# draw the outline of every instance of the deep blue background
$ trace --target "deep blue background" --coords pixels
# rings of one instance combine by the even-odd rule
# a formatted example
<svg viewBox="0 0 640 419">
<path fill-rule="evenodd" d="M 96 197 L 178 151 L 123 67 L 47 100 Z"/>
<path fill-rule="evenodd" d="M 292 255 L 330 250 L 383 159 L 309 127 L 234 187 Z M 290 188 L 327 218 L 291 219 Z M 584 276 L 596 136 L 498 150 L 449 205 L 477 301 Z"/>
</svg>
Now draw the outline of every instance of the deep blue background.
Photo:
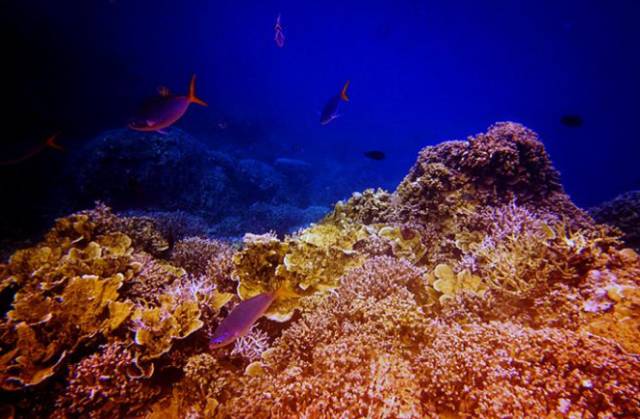
<svg viewBox="0 0 640 419">
<path fill-rule="evenodd" d="M 182 95 L 192 73 L 198 74 L 198 95 L 210 104 L 209 108 L 193 107 L 178 125 L 210 144 L 260 158 L 297 157 L 313 163 L 332 158 L 356 166 L 363 176 L 371 173 L 372 184 L 394 185 L 402 178 L 423 146 L 484 131 L 493 121 L 518 120 L 539 133 L 561 174 L 566 189 L 580 206 L 590 206 L 627 190 L 639 188 L 640 122 L 640 2 L 635 0 L 589 1 L 441 0 L 347 1 L 75 0 L 12 0 L 3 2 L 2 25 L 10 34 L 3 37 L 5 64 L 10 71 L 4 98 L 11 110 L 5 113 L 6 145 L 30 142 L 57 128 L 65 133 L 68 148 L 106 129 L 124 125 L 139 101 L 163 84 Z M 342 108 L 343 116 L 327 126 L 320 126 L 317 115 L 328 98 L 337 93 L 346 79 L 351 79 L 350 102 Z M 280 12 L 287 42 L 281 50 L 273 43 L 273 23 Z M 579 128 L 563 127 L 559 118 L 566 113 L 582 115 L 585 124 Z M 242 120 L 245 135 L 230 136 L 217 125 L 224 121 L 232 126 Z M 388 158 L 382 162 L 366 161 L 361 152 L 372 149 L 384 150 Z"/>
</svg>

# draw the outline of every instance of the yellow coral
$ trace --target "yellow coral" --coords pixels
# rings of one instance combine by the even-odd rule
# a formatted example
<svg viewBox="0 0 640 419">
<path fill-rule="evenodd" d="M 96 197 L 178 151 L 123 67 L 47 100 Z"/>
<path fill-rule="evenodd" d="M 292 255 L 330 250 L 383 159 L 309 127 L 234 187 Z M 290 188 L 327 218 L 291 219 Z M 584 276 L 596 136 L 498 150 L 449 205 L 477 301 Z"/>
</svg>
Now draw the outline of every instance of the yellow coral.
<svg viewBox="0 0 640 419">
<path fill-rule="evenodd" d="M 409 228 L 405 228 L 397 226 L 388 226 L 384 225 L 375 233 L 379 236 L 391 241 L 393 245 L 393 254 L 399 258 L 404 258 L 414 263 L 419 264 L 427 252 L 427 247 L 423 244 L 422 239 L 419 233 Z"/>
<path fill-rule="evenodd" d="M 482 279 L 479 276 L 472 274 L 467 270 L 461 271 L 456 275 L 450 266 L 443 264 L 438 264 L 434 270 L 434 274 L 437 279 L 433 283 L 433 288 L 442 294 L 439 298 L 441 302 L 462 292 L 469 292 L 482 297 L 488 289 L 487 285 L 483 283 Z"/>
<path fill-rule="evenodd" d="M 45 345 L 39 341 L 33 328 L 24 322 L 19 322 L 15 328 L 17 336 L 16 347 L 0 357 L 0 386 L 5 390 L 14 390 L 39 384 L 54 374 L 58 366 L 66 357 L 67 351 L 58 352 L 55 344 Z"/>
<path fill-rule="evenodd" d="M 290 319 L 294 311 L 300 304 L 296 296 L 307 296 L 315 292 L 333 289 L 339 285 L 338 279 L 347 269 L 360 265 L 364 259 L 352 247 L 365 234 L 354 228 L 342 228 L 329 223 L 315 225 L 301 232 L 298 236 L 290 237 L 282 242 L 272 235 L 245 235 L 245 248 L 234 256 L 234 277 L 238 282 L 238 295 L 243 299 L 250 298 L 261 293 L 281 289 L 285 290 L 267 311 L 266 317 L 281 322 Z"/>
<path fill-rule="evenodd" d="M 193 300 L 180 301 L 169 295 L 165 294 L 160 297 L 161 305 L 157 307 L 146 308 L 138 307 L 131 316 L 135 326 L 135 341 L 143 350 L 140 360 L 149 360 L 157 358 L 170 350 L 174 339 L 183 339 L 202 327 L 203 323 L 200 317 L 201 312 L 197 302 Z"/>
</svg>

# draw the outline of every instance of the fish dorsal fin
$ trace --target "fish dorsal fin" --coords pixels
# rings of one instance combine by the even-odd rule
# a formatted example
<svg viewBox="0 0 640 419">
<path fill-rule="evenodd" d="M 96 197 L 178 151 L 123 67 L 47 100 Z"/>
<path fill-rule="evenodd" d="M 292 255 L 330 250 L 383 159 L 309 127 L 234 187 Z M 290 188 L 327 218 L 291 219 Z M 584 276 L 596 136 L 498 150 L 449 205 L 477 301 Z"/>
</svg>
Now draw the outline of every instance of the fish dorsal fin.
<svg viewBox="0 0 640 419">
<path fill-rule="evenodd" d="M 169 88 L 165 86 L 159 86 L 157 89 L 158 94 L 163 97 L 169 97 L 171 94 L 171 92 Z"/>
</svg>

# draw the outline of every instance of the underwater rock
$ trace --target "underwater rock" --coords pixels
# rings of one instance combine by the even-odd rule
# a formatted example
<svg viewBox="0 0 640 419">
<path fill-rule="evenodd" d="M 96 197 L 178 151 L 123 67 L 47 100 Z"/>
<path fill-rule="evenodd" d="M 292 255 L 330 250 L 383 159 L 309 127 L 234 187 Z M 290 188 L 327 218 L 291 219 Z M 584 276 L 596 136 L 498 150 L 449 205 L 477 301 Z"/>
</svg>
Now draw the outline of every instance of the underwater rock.
<svg viewBox="0 0 640 419">
<path fill-rule="evenodd" d="M 244 192 L 241 197 L 243 201 L 249 204 L 256 202 L 278 203 L 286 199 L 285 181 L 285 177 L 268 164 L 252 159 L 243 159 L 238 162 L 239 174 L 238 178 L 242 181 L 242 185 L 240 189 Z"/>
<path fill-rule="evenodd" d="M 171 128 L 167 134 L 145 133 L 124 129 L 105 132 L 85 145 L 79 153 L 74 166 L 77 189 L 84 202 L 103 201 L 117 209 L 148 208 L 165 211 L 184 210 L 194 212 L 204 212 L 210 217 L 216 217 L 233 209 L 238 196 L 231 183 L 235 175 L 235 166 L 232 160 L 218 153 L 214 153 L 179 128 Z"/>
<path fill-rule="evenodd" d="M 287 158 L 277 158 L 273 164 L 275 169 L 284 175 L 285 181 L 287 184 L 287 189 L 292 203 L 299 207 L 303 208 L 309 206 L 311 202 L 311 196 L 309 192 L 314 178 L 314 173 L 310 164 L 302 160 Z"/>
<path fill-rule="evenodd" d="M 308 186 L 311 176 L 308 169 L 300 169 L 301 164 L 279 162 L 278 170 L 268 164 L 254 159 L 238 160 L 209 148 L 178 128 L 171 128 L 167 134 L 145 133 L 128 130 L 115 130 L 104 133 L 85 145 L 75 158 L 74 176 L 78 197 L 83 207 L 99 199 L 129 215 L 153 218 L 159 230 L 176 229 L 175 234 L 165 235 L 171 243 L 183 237 L 205 233 L 207 227 L 198 223 L 208 224 L 225 223 L 224 219 L 248 212 L 249 216 L 263 219 L 265 228 L 285 232 L 310 220 L 310 216 L 304 214 L 309 202 Z M 231 232 L 228 228 L 213 229 L 225 235 L 243 235 L 244 227 Z"/>
<path fill-rule="evenodd" d="M 615 227 L 621 230 L 623 234 L 623 240 L 630 246 L 640 252 L 640 191 L 632 191 L 620 195 L 610 201 L 601 204 L 593 208 L 589 209 L 589 213 L 597 222 L 607 224 Z"/>
</svg>

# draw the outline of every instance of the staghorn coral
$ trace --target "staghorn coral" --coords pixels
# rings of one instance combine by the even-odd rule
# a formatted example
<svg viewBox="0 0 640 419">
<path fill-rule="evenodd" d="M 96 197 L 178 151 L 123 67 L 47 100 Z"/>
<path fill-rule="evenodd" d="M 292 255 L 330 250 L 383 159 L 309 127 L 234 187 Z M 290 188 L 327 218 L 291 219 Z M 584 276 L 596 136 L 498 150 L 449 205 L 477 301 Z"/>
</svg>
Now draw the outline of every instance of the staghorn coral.
<svg viewBox="0 0 640 419">
<path fill-rule="evenodd" d="M 570 231 L 565 224 L 548 214 L 539 216 L 513 202 L 504 206 L 488 208 L 479 214 L 481 230 L 485 232 L 482 241 L 463 245 L 461 250 L 467 250 L 461 257 L 461 267 L 479 274 L 487 285 L 496 290 L 520 297 L 528 297 L 533 290 L 539 292 L 546 290 L 544 286 L 556 281 L 576 280 L 581 272 L 615 241 L 607 237 L 592 236 L 589 231 Z"/>
</svg>

